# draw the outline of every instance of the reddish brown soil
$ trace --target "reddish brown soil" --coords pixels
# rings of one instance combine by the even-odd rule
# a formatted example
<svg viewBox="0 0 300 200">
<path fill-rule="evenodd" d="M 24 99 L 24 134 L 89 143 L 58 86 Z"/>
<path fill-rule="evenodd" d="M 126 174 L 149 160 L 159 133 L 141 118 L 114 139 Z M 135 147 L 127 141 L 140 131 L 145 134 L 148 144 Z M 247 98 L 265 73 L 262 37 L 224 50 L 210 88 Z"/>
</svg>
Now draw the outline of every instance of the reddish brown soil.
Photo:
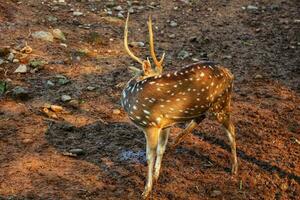
<svg viewBox="0 0 300 200">
<path fill-rule="evenodd" d="M 4 96 L 0 97 L 0 199 L 138 199 L 143 190 L 146 172 L 145 153 L 145 141 L 143 133 L 130 124 L 124 112 L 118 115 L 113 114 L 112 110 L 120 107 L 119 103 L 120 93 L 124 84 L 131 76 L 126 67 L 135 64 L 124 52 L 122 44 L 124 21 L 113 18 L 107 18 L 103 10 L 107 3 L 103 2 L 65 0 L 72 5 L 54 7 L 53 1 L 16 1 L 0 0 L 0 47 L 7 46 L 13 48 L 26 42 L 33 50 L 29 58 L 39 58 L 48 62 L 43 69 L 35 73 L 17 74 L 13 73 L 19 64 L 11 63 L 0 65 L 0 79 L 8 81 L 8 90 Z M 299 65 L 300 61 L 299 34 L 300 5 L 298 0 L 268 0 L 258 1 L 242 0 L 208 1 L 201 0 L 186 4 L 179 1 L 156 1 L 154 8 L 147 7 L 152 1 L 144 1 L 140 4 L 145 8 L 131 15 L 131 41 L 146 41 L 147 33 L 146 21 L 148 16 L 152 14 L 155 27 L 156 44 L 158 53 L 165 51 L 167 56 L 165 67 L 166 71 L 178 69 L 191 62 L 191 58 L 200 58 L 207 54 L 210 60 L 218 61 L 228 67 L 235 74 L 235 86 L 233 98 L 233 119 L 236 126 L 239 167 L 238 175 L 230 176 L 230 151 L 225 135 L 219 125 L 212 121 L 206 120 L 174 150 L 168 149 L 164 157 L 162 171 L 159 181 L 155 184 L 150 199 L 300 199 L 300 130 Z M 61 46 L 59 41 L 45 42 L 30 37 L 31 32 L 43 30 L 48 31 L 53 28 L 60 28 L 66 35 L 68 48 Z M 41 112 L 44 102 L 63 106 L 66 112 L 58 114 L 60 119 L 51 119 Z M 12 88 L 18 85 L 29 89 L 29 100 L 19 100 L 12 97 Z M 47 87 L 46 82 L 58 74 L 64 75 L 72 81 L 62 86 Z M 61 94 L 68 94 L 81 103 L 75 106 L 60 101 Z M 64 154 L 74 148 L 84 149 L 84 154 L 77 157 L 69 157 Z M 177 54 L 182 49 L 194 54 L 185 60 L 178 59 Z M 147 44 L 145 48 L 134 48 L 135 52 L 144 57 L 148 55 Z M 91 51 L 79 60 L 74 59 L 81 48 Z M 93 32 L 100 34 L 100 40 L 93 43 L 87 37 Z M 73 17 L 70 8 L 81 10 L 86 16 Z M 259 11 L 242 10 L 248 5 L 258 5 Z M 172 131 L 171 143 L 182 127 L 177 126 Z M 176 20 L 178 27 L 170 27 L 167 20 Z M 57 17 L 57 22 L 48 22 L 49 15 Z M 127 10 L 126 0 L 116 2 Z M 79 24 L 91 24 L 90 29 L 80 28 Z M 88 91 L 86 86 L 96 86 L 96 90 Z M 175 38 L 168 38 L 171 33 L 175 33 Z M 94 13 L 90 8 L 97 8 Z"/>
</svg>

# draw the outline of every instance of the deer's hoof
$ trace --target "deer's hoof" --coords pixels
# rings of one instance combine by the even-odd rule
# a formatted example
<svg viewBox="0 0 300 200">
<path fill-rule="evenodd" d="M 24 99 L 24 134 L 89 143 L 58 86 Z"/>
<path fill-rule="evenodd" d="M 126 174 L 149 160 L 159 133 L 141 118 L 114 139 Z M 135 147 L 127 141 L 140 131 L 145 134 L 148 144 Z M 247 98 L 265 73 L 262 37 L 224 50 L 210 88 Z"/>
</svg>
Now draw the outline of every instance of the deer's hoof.
<svg viewBox="0 0 300 200">
<path fill-rule="evenodd" d="M 142 199 L 147 199 L 148 198 L 151 191 L 151 188 L 146 187 L 143 192 L 142 195 Z"/>
</svg>

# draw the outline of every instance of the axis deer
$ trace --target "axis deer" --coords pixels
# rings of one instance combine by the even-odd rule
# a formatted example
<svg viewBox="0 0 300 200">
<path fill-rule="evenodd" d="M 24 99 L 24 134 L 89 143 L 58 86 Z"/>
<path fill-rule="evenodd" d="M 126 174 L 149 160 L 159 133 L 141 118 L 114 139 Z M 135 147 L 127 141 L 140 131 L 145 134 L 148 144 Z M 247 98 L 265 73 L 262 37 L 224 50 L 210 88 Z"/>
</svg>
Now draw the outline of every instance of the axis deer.
<svg viewBox="0 0 300 200">
<path fill-rule="evenodd" d="M 235 136 L 235 130 L 230 118 L 230 106 L 233 82 L 233 76 L 228 69 L 208 61 L 200 62 L 189 65 L 180 70 L 169 73 L 162 73 L 163 69 L 162 63 L 164 59 L 164 53 L 160 60 L 157 59 L 154 48 L 152 25 L 151 17 L 149 17 L 148 25 L 150 41 L 149 39 L 151 56 L 156 68 L 152 68 L 149 59 L 142 60 L 134 55 L 130 50 L 128 46 L 128 27 L 129 13 L 126 20 L 124 35 L 124 43 L 126 51 L 133 59 L 142 65 L 142 70 L 135 68 L 136 74 L 127 84 L 122 92 L 121 103 L 124 109 L 133 123 L 145 133 L 146 141 L 146 155 L 148 167 L 147 182 L 142 197 L 147 198 L 152 189 L 153 181 L 158 179 L 163 155 L 165 151 L 168 138 L 171 126 L 176 123 L 190 122 L 185 129 L 179 134 L 175 140 L 175 144 L 179 143 L 183 137 L 192 131 L 205 117 L 208 112 L 213 114 L 218 122 L 224 126 L 231 146 L 232 158 L 232 173 L 237 173 L 237 162 Z"/>
</svg>

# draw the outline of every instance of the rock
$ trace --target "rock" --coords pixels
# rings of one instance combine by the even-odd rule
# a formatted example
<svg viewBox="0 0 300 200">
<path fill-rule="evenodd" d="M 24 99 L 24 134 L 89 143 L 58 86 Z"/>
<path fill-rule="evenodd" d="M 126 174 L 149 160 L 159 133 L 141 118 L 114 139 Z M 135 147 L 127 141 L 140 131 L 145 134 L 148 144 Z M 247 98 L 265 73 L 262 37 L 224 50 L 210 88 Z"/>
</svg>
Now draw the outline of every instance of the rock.
<svg viewBox="0 0 300 200">
<path fill-rule="evenodd" d="M 197 58 L 192 58 L 192 61 L 196 62 L 201 61 Z"/>
<path fill-rule="evenodd" d="M 171 37 L 172 39 L 176 37 L 176 35 L 175 34 L 172 34 L 168 35 L 170 39 Z"/>
<path fill-rule="evenodd" d="M 82 16 L 83 14 L 83 13 L 78 11 L 74 11 L 73 14 L 73 16 Z"/>
<path fill-rule="evenodd" d="M 217 190 L 213 190 L 211 194 L 211 197 L 216 197 L 221 195 L 223 193 L 221 191 Z"/>
<path fill-rule="evenodd" d="M 47 20 L 50 22 L 57 22 L 58 20 L 56 17 L 52 16 L 48 16 Z"/>
<path fill-rule="evenodd" d="M 170 21 L 170 26 L 172 27 L 176 27 L 178 25 L 177 22 L 173 21 Z"/>
<path fill-rule="evenodd" d="M 25 100 L 26 99 L 29 97 L 29 92 L 27 90 L 20 86 L 16 86 L 12 91 L 12 94 L 14 98 Z"/>
<path fill-rule="evenodd" d="M 9 53 L 8 57 L 7 58 L 8 61 L 12 62 L 14 58 L 14 54 L 13 53 Z"/>
<path fill-rule="evenodd" d="M 118 109 L 113 109 L 113 113 L 114 115 L 118 115 L 122 112 Z"/>
<path fill-rule="evenodd" d="M 230 55 L 224 55 L 223 58 L 226 59 L 232 59 L 232 56 Z"/>
<path fill-rule="evenodd" d="M 280 8 L 278 4 L 273 4 L 269 7 L 273 10 L 279 10 L 279 8 Z"/>
<path fill-rule="evenodd" d="M 88 90 L 90 91 L 95 90 L 96 87 L 92 86 L 88 86 L 87 89 Z"/>
<path fill-rule="evenodd" d="M 67 44 L 64 43 L 60 43 L 60 46 L 62 46 L 66 48 L 68 47 Z"/>
<path fill-rule="evenodd" d="M 13 59 L 13 61 L 11 62 L 15 63 L 19 63 L 19 59 Z"/>
<path fill-rule="evenodd" d="M 77 148 L 69 150 L 69 154 L 70 153 L 77 155 L 84 155 L 85 154 L 84 150 L 79 148 Z"/>
<path fill-rule="evenodd" d="M 67 95 L 62 95 L 61 98 L 62 101 L 65 102 L 70 101 L 72 99 L 71 96 Z"/>
<path fill-rule="evenodd" d="M 64 41 L 66 41 L 66 39 L 64 33 L 59 29 L 54 29 L 52 32 L 54 38 Z"/>
<path fill-rule="evenodd" d="M 13 72 L 16 73 L 26 73 L 27 71 L 27 66 L 23 64 L 19 65 L 19 67 Z"/>
<path fill-rule="evenodd" d="M 112 15 L 113 14 L 111 10 L 109 10 L 106 12 L 108 15 Z"/>
<path fill-rule="evenodd" d="M 146 45 L 142 42 L 131 42 L 129 45 L 132 47 L 143 47 Z"/>
<path fill-rule="evenodd" d="M 4 62 L 4 60 L 2 59 L 0 59 L 0 64 L 1 66 Z"/>
<path fill-rule="evenodd" d="M 256 74 L 254 78 L 257 79 L 262 79 L 264 77 L 262 75 L 258 74 L 257 75 Z"/>
<path fill-rule="evenodd" d="M 121 6 L 120 5 L 115 7 L 114 6 L 114 10 L 118 11 L 122 11 L 123 10 Z"/>
<path fill-rule="evenodd" d="M 132 14 L 134 13 L 134 10 L 131 6 L 128 10 L 129 13 Z"/>
<path fill-rule="evenodd" d="M 123 20 L 124 16 L 120 11 L 117 15 L 118 18 L 122 18 Z"/>
<path fill-rule="evenodd" d="M 42 31 L 39 31 L 32 33 L 32 37 L 34 38 L 41 39 L 41 40 L 53 42 L 53 38 L 54 39 L 52 34 L 50 32 Z"/>
<path fill-rule="evenodd" d="M 74 100 L 69 101 L 68 104 L 69 105 L 74 108 L 76 108 L 76 109 L 80 107 L 80 104 L 78 100 L 72 99 Z"/>
<path fill-rule="evenodd" d="M 28 138 L 27 139 L 23 139 L 22 142 L 25 144 L 29 144 L 33 143 L 33 140 Z"/>
<path fill-rule="evenodd" d="M 182 50 L 178 53 L 177 57 L 182 60 L 183 60 L 188 57 L 189 57 L 189 53 L 187 51 L 183 50 Z"/>
<path fill-rule="evenodd" d="M 54 87 L 56 85 L 50 80 L 49 79 L 46 83 L 48 87 Z"/>
<path fill-rule="evenodd" d="M 253 5 L 248 5 L 247 8 L 247 10 L 258 10 L 258 7 Z"/>
</svg>

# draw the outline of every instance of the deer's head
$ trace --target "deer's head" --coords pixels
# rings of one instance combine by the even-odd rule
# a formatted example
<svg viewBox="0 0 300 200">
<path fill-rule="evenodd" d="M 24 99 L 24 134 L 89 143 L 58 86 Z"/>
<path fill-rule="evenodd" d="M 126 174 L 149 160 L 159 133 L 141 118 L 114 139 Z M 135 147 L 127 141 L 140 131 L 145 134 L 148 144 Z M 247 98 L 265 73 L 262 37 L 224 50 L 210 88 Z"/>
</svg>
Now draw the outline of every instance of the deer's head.
<svg viewBox="0 0 300 200">
<path fill-rule="evenodd" d="M 162 73 L 163 69 L 162 63 L 164 59 L 165 54 L 163 54 L 159 62 L 157 58 L 154 49 L 154 43 L 152 25 L 152 21 L 150 16 L 149 19 L 148 24 L 149 36 L 149 40 L 150 50 L 151 56 L 155 65 L 155 68 L 152 68 L 151 63 L 149 59 L 143 60 L 135 56 L 130 50 L 128 46 L 128 29 L 129 13 L 128 13 L 125 25 L 124 34 L 124 44 L 126 52 L 136 61 L 141 64 L 142 68 L 143 69 L 141 69 L 134 67 L 130 67 L 130 69 L 134 72 L 135 76 L 134 79 L 138 80 L 139 81 L 149 77 L 158 75 Z"/>
</svg>

